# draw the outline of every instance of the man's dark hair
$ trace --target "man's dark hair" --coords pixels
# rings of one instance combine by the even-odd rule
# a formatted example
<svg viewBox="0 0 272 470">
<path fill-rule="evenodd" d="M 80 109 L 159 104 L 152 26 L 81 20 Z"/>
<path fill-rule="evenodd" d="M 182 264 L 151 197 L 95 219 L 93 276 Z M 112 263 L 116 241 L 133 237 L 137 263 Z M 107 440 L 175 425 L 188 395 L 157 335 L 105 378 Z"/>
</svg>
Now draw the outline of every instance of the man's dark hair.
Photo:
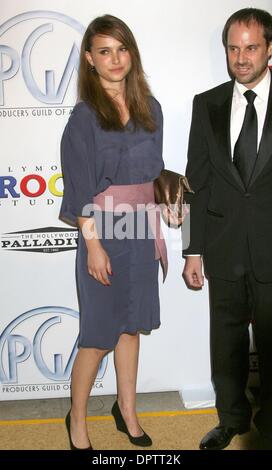
<svg viewBox="0 0 272 470">
<path fill-rule="evenodd" d="M 227 38 L 229 29 L 232 24 L 237 23 L 243 23 L 247 25 L 247 26 L 251 23 L 256 23 L 263 27 L 264 35 L 266 41 L 267 47 L 272 41 L 272 16 L 267 11 L 259 9 L 253 8 L 245 8 L 239 10 L 230 16 L 225 25 L 223 30 L 222 37 L 223 44 L 226 49 L 227 45 Z"/>
</svg>

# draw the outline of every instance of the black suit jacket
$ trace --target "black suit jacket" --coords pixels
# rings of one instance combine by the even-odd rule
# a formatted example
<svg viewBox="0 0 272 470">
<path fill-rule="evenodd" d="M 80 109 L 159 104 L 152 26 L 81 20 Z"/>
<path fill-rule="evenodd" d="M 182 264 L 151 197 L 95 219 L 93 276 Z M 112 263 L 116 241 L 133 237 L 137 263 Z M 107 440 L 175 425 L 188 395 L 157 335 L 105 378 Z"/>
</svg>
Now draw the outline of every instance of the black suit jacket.
<svg viewBox="0 0 272 470">
<path fill-rule="evenodd" d="M 186 175 L 195 194 L 189 198 L 191 230 L 189 248 L 183 251 L 185 255 L 194 254 L 202 254 L 207 275 L 228 280 L 235 280 L 241 275 L 246 250 L 248 245 L 253 270 L 257 280 L 264 282 L 272 282 L 272 79 L 271 84 L 267 112 L 255 167 L 248 189 L 246 190 L 238 173 L 232 162 L 230 136 L 230 115 L 234 82 L 230 81 L 199 95 L 195 96 L 194 101 L 188 153 L 188 160 Z"/>
</svg>

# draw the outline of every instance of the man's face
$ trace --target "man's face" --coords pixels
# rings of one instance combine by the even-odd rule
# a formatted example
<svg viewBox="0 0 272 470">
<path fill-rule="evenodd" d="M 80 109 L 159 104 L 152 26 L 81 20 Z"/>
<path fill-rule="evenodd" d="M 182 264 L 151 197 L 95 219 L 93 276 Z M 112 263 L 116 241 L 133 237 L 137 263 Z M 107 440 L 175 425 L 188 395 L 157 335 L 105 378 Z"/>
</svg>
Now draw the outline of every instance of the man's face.
<svg viewBox="0 0 272 470">
<path fill-rule="evenodd" d="M 269 57 L 272 55 L 272 43 L 268 46 L 263 35 L 263 27 L 255 22 L 252 22 L 247 25 L 243 23 L 236 22 L 230 26 L 227 39 L 227 57 L 230 71 L 238 82 L 243 84 L 250 89 L 255 87 L 262 79 L 265 75 L 267 69 Z"/>
</svg>

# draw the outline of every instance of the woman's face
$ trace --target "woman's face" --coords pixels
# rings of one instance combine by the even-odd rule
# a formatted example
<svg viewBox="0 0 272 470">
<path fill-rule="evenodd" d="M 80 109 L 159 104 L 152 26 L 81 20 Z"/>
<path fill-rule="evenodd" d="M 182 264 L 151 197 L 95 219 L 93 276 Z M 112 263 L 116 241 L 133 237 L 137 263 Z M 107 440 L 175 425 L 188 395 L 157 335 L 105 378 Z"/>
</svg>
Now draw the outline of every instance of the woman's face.
<svg viewBox="0 0 272 470">
<path fill-rule="evenodd" d="M 106 88 L 114 83 L 122 82 L 130 71 L 132 65 L 130 53 L 124 45 L 116 39 L 110 36 L 100 35 L 95 35 L 92 42 L 91 52 L 86 52 L 86 58 L 91 65 L 95 67 L 101 81 L 102 86 Z"/>
</svg>

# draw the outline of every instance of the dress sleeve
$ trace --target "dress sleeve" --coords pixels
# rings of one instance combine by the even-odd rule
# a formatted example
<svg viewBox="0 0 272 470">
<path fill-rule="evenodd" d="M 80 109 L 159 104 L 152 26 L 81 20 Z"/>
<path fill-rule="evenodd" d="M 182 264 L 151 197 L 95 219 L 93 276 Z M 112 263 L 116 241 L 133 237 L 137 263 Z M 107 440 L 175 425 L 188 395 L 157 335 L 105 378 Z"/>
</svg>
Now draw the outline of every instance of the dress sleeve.
<svg viewBox="0 0 272 470">
<path fill-rule="evenodd" d="M 91 206 L 95 192 L 96 185 L 95 176 L 95 169 L 94 146 L 91 125 L 87 132 L 86 125 L 86 121 L 81 125 L 72 115 L 64 131 L 61 142 L 61 158 L 64 186 L 64 191 L 62 203 L 60 211 L 60 218 L 72 225 L 77 225 L 77 217 L 83 216 L 88 217 L 92 216 Z"/>
</svg>

